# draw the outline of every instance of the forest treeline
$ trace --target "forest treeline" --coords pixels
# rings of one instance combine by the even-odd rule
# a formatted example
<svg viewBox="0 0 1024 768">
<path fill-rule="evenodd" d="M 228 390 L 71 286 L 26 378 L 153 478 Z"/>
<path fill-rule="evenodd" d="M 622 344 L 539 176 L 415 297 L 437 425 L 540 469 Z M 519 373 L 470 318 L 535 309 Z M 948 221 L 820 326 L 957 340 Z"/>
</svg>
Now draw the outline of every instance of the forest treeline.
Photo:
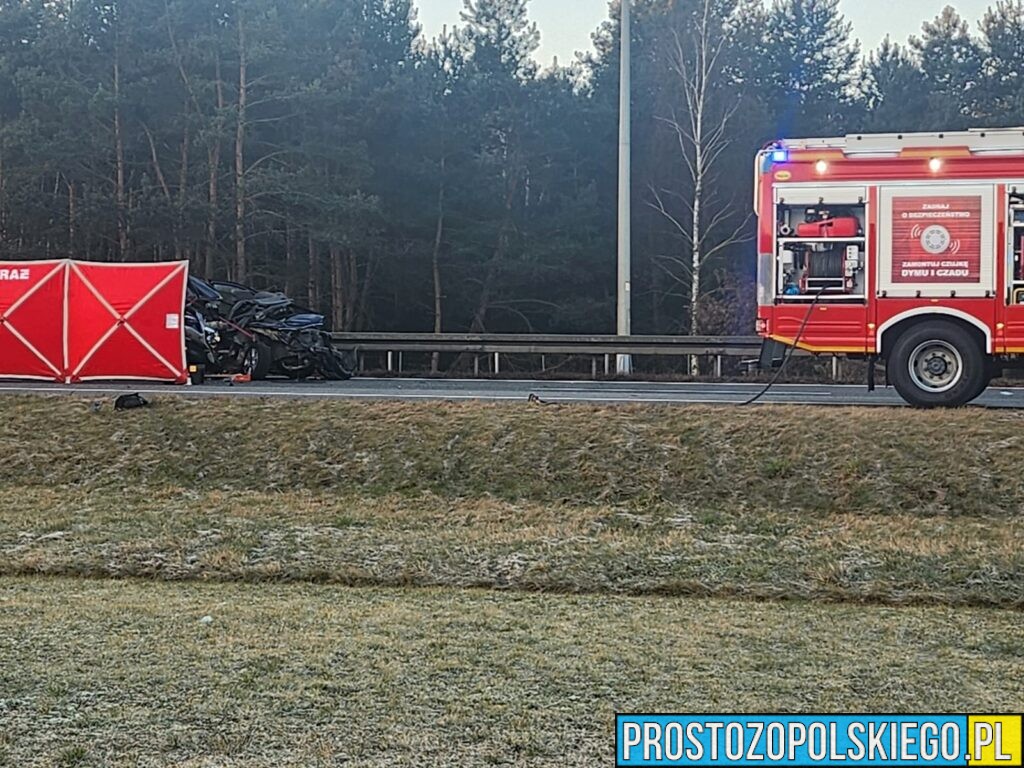
<svg viewBox="0 0 1024 768">
<path fill-rule="evenodd" d="M 530 21 L 527 0 L 466 0 L 461 23 L 433 40 L 423 39 L 410 0 L 0 0 L 0 258 L 190 259 L 195 273 L 282 289 L 328 314 L 338 330 L 608 332 L 614 330 L 618 32 L 616 5 L 595 36 L 595 52 L 546 67 L 534 62 L 540 32 Z M 634 329 L 640 333 L 749 333 L 753 299 L 752 199 L 753 153 L 773 138 L 869 131 L 905 131 L 1024 124 L 1024 0 L 999 0 L 977 21 L 946 8 L 905 45 L 887 40 L 877 51 L 862 52 L 833 0 L 636 0 L 634 39 Z"/>
</svg>

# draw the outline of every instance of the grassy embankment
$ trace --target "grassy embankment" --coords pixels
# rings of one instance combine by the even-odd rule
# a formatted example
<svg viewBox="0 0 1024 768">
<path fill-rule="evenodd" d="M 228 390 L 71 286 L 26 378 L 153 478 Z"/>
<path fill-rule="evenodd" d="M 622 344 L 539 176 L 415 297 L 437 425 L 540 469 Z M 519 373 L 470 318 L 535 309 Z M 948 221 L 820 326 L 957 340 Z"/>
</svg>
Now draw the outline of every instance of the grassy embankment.
<svg viewBox="0 0 1024 768">
<path fill-rule="evenodd" d="M 168 579 L 285 580 L 385 586 L 477 586 L 572 592 L 796 598 L 1020 607 L 1024 602 L 1024 414 L 991 412 L 921 413 L 899 410 L 532 407 L 527 406 L 282 404 L 164 401 L 148 412 L 90 412 L 85 401 L 4 398 L 0 407 L 0 575 L 144 576 Z"/>
<path fill-rule="evenodd" d="M 613 711 L 715 710 L 1018 711 L 1024 704 L 1024 546 L 1021 416 L 1013 413 L 773 408 L 762 409 L 292 404 L 162 401 L 150 411 L 117 414 L 74 400 L 0 399 L 0 761 L 21 765 L 403 765 L 588 765 L 609 763 Z"/>
</svg>

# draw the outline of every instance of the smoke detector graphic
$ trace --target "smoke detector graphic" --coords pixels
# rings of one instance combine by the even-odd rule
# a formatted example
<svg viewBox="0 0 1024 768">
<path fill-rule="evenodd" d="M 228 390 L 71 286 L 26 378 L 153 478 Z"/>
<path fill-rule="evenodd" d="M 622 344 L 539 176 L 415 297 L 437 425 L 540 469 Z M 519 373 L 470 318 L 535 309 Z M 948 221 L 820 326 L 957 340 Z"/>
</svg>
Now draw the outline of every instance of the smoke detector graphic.
<svg viewBox="0 0 1024 768">
<path fill-rule="evenodd" d="M 933 225 L 925 229 L 919 238 L 923 249 L 928 253 L 932 255 L 938 255 L 949 251 L 954 242 L 948 229 L 940 225 Z"/>
</svg>

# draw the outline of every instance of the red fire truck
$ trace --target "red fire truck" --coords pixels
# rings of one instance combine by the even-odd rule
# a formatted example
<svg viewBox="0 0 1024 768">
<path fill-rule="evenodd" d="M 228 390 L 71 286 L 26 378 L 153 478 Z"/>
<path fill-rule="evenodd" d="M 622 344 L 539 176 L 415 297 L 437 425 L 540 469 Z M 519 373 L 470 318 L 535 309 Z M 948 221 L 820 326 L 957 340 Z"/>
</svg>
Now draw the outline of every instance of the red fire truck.
<svg viewBox="0 0 1024 768">
<path fill-rule="evenodd" d="M 842 354 L 885 364 L 888 380 L 905 400 L 920 407 L 962 406 L 976 399 L 1002 370 L 1024 362 L 1024 132 L 1024 128 L 941 133 L 854 135 L 843 138 L 788 140 L 772 144 L 757 156 L 755 206 L 758 217 L 758 332 L 767 340 L 763 362 L 778 364 L 784 347 L 795 347 L 815 353 Z"/>
</svg>

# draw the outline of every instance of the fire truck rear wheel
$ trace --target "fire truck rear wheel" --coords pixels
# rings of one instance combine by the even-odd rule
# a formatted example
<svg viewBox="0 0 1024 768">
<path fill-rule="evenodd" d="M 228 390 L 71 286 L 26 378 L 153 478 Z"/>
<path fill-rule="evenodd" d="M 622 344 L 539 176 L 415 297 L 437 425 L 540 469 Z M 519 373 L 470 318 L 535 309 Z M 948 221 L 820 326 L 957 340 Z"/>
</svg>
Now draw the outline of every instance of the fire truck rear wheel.
<svg viewBox="0 0 1024 768">
<path fill-rule="evenodd" d="M 911 328 L 898 339 L 889 359 L 890 379 L 900 396 L 913 406 L 924 408 L 951 407 L 963 407 L 981 395 L 988 383 L 988 366 L 984 352 L 972 334 L 960 325 L 950 322 L 936 321 Z"/>
</svg>

